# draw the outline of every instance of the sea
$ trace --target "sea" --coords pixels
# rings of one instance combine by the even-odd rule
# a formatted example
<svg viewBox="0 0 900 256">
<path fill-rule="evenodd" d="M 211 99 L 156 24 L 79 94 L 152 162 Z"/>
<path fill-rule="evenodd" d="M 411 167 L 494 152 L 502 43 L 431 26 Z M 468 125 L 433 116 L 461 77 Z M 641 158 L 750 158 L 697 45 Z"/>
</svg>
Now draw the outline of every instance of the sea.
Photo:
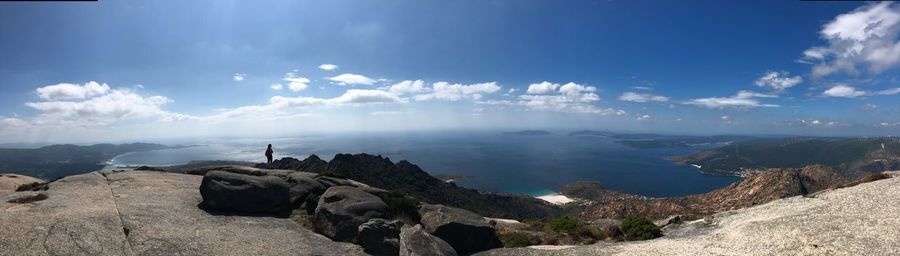
<svg viewBox="0 0 900 256">
<path fill-rule="evenodd" d="M 518 135 L 499 132 L 425 132 L 417 133 L 342 134 L 315 135 L 262 139 L 233 138 L 178 141 L 183 145 L 192 145 L 185 147 L 123 154 L 111 160 L 108 167 L 127 166 L 161 166 L 178 165 L 197 160 L 225 160 L 265 162 L 264 152 L 268 143 L 272 144 L 276 158 L 291 157 L 302 159 L 313 154 L 330 161 L 336 153 L 365 153 L 384 156 L 395 162 L 406 160 L 419 166 L 430 174 L 451 176 L 458 185 L 475 189 L 540 196 L 557 193 L 563 185 L 576 181 L 595 181 L 607 188 L 619 191 L 651 197 L 665 197 L 702 193 L 726 186 L 740 179 L 739 177 L 706 175 L 691 166 L 677 165 L 665 157 L 689 154 L 711 148 L 713 146 L 644 149 L 625 146 L 610 138 L 597 136 L 570 136 L 563 132 L 546 135 Z"/>
</svg>

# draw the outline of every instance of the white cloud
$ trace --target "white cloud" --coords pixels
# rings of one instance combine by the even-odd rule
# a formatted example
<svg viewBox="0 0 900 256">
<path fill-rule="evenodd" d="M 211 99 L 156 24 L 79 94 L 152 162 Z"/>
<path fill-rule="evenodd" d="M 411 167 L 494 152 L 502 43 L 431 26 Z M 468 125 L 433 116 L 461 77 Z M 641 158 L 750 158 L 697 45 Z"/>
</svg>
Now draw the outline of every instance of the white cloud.
<svg viewBox="0 0 900 256">
<path fill-rule="evenodd" d="M 760 87 L 769 87 L 776 91 L 782 91 L 786 89 L 790 88 L 799 84 L 804 80 L 799 76 L 792 76 L 787 72 L 782 72 L 768 71 L 761 77 L 755 81 L 755 84 Z"/>
<path fill-rule="evenodd" d="M 892 123 L 888 122 L 882 122 L 875 125 L 877 127 L 900 127 L 900 122 L 896 122 Z"/>
<path fill-rule="evenodd" d="M 835 121 L 831 121 L 815 119 L 798 119 L 798 123 L 803 126 L 812 127 L 845 127 L 850 125 L 848 124 Z"/>
<path fill-rule="evenodd" d="M 560 85 L 561 84 L 552 83 L 545 81 L 544 82 L 538 83 L 530 84 L 526 92 L 526 93 L 531 94 L 547 94 L 553 92 L 557 91 L 556 90 Z"/>
<path fill-rule="evenodd" d="M 654 89 L 652 87 L 644 86 L 633 86 L 630 88 L 637 90 L 650 90 Z"/>
<path fill-rule="evenodd" d="M 621 101 L 636 102 L 640 103 L 653 102 L 665 102 L 669 100 L 669 98 L 664 96 L 655 95 L 649 94 L 642 94 L 631 92 L 626 92 L 621 95 L 617 98 Z"/>
<path fill-rule="evenodd" d="M 295 92 L 304 90 L 308 88 L 308 85 L 311 81 L 307 78 L 298 75 L 296 70 L 286 73 L 284 79 L 282 80 L 287 81 L 287 86 L 290 90 Z M 272 87 L 273 89 L 276 87 Z"/>
<path fill-rule="evenodd" d="M 836 97 L 853 98 L 867 95 L 868 92 L 849 86 L 842 84 L 838 84 L 824 91 L 823 94 L 825 96 L 832 97 Z"/>
<path fill-rule="evenodd" d="M 877 94 L 882 95 L 892 95 L 900 93 L 900 88 L 892 88 L 890 89 L 882 90 L 877 93 Z"/>
<path fill-rule="evenodd" d="M 256 117 L 261 115 L 265 115 L 274 119 L 281 117 L 290 117 L 307 114 L 302 112 L 307 107 L 319 107 L 348 105 L 371 104 L 396 103 L 404 102 L 399 97 L 389 92 L 381 90 L 373 90 L 351 89 L 339 96 L 332 98 L 327 98 L 305 97 L 304 96 L 294 97 L 275 96 L 269 99 L 269 103 L 264 105 L 253 105 L 223 110 L 216 114 L 202 118 L 207 120 L 220 121 L 237 118 L 250 117 Z"/>
<path fill-rule="evenodd" d="M 275 83 L 271 85 L 270 84 L 270 88 L 272 88 L 274 90 L 282 90 L 283 86 L 283 85 L 279 83 Z"/>
<path fill-rule="evenodd" d="M 719 118 L 722 120 L 728 120 L 731 118 L 729 117 L 730 116 L 724 115 Z"/>
<path fill-rule="evenodd" d="M 318 68 L 323 70 L 330 71 L 334 70 L 338 68 L 338 66 L 333 64 L 322 64 L 318 66 Z"/>
<path fill-rule="evenodd" d="M 36 92 L 40 99 L 47 100 L 66 100 L 83 99 L 94 96 L 106 94 L 110 91 L 110 87 L 106 83 L 100 84 L 94 81 L 91 81 L 82 85 L 66 83 L 62 83 L 54 85 L 45 86 L 37 89 Z"/>
<path fill-rule="evenodd" d="M 745 108 L 768 107 L 779 107 L 779 105 L 761 103 L 757 98 L 776 98 L 776 95 L 765 94 L 746 91 L 740 91 L 735 96 L 729 97 L 715 97 L 694 99 L 683 103 L 684 104 L 693 105 L 710 108 Z"/>
<path fill-rule="evenodd" d="M 161 106 L 173 102 L 164 96 L 153 96 L 145 97 L 127 89 L 110 89 L 106 84 L 100 85 L 95 82 L 91 82 L 77 89 L 65 83 L 65 86 L 53 85 L 39 88 L 35 90 L 45 101 L 25 103 L 25 105 L 41 112 L 41 117 L 47 119 L 73 120 L 90 122 L 103 123 L 127 119 L 151 118 L 160 121 L 173 121 L 191 119 L 195 117 L 161 110 Z"/>
<path fill-rule="evenodd" d="M 339 85 L 356 85 L 354 84 L 370 85 L 374 84 L 377 80 L 361 75 L 348 73 L 344 73 L 336 76 L 327 78 L 332 81 L 337 83 Z"/>
<path fill-rule="evenodd" d="M 480 83 L 468 85 L 460 84 L 451 84 L 443 81 L 441 82 L 437 82 L 432 85 L 432 92 L 427 94 L 419 94 L 414 97 L 416 101 L 435 100 L 440 100 L 457 101 L 463 99 L 467 99 L 480 100 L 483 96 L 483 94 L 490 94 L 498 91 L 502 88 L 495 82 Z"/>
<path fill-rule="evenodd" d="M 424 88 L 424 81 L 420 80 L 416 80 L 414 81 L 410 80 L 406 80 L 395 84 L 388 87 L 388 91 L 397 95 L 412 94 L 423 93 L 428 91 L 428 88 Z"/>
<path fill-rule="evenodd" d="M 878 108 L 878 106 L 874 104 L 870 103 L 865 103 L 861 108 L 861 109 L 866 110 L 874 110 Z"/>
<path fill-rule="evenodd" d="M 370 115 L 377 116 L 386 116 L 399 115 L 403 113 L 404 112 L 398 111 L 373 111 L 375 112 L 371 112 Z"/>
<path fill-rule="evenodd" d="M 237 82 L 243 81 L 245 78 L 246 74 L 238 73 L 237 73 L 233 75 L 232 79 Z"/>
<path fill-rule="evenodd" d="M 644 114 L 645 115 L 640 115 L 635 119 L 639 121 L 650 119 L 650 115 Z"/>
<path fill-rule="evenodd" d="M 900 43 L 897 38 L 900 33 L 900 11 L 897 6 L 890 2 L 875 3 L 860 7 L 851 12 L 837 16 L 834 20 L 824 25 L 820 33 L 821 37 L 828 41 L 828 45 L 813 47 L 804 51 L 804 56 L 801 60 L 805 62 L 815 62 L 812 73 L 814 78 L 825 76 L 841 71 L 851 74 L 857 74 L 857 66 L 867 66 L 870 73 L 879 73 L 896 65 L 900 59 Z"/>
</svg>

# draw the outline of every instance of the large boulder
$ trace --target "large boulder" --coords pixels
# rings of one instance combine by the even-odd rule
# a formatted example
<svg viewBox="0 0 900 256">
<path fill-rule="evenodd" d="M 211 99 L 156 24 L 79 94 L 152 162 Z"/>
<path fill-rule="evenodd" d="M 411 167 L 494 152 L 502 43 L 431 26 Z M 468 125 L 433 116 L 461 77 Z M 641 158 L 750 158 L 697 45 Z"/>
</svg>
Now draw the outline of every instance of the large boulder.
<svg viewBox="0 0 900 256">
<path fill-rule="evenodd" d="M 288 175 L 287 181 L 290 187 L 290 200 L 293 205 L 298 206 L 302 204 L 307 197 L 311 194 L 322 194 L 326 188 L 323 184 L 318 182 L 314 179 L 310 177 L 306 176 L 301 173 Z"/>
<path fill-rule="evenodd" d="M 494 248 L 501 247 L 502 245 L 494 229 L 482 216 L 466 210 L 440 205 L 423 205 L 419 207 L 419 213 L 421 217 L 421 222 L 426 231 L 442 239 L 452 246 L 457 253 L 464 254 L 469 254 Z"/>
<path fill-rule="evenodd" d="M 335 186 L 327 189 L 323 195 L 319 199 L 314 215 L 314 225 L 315 231 L 335 240 L 340 241 L 350 242 L 354 241 L 358 233 L 358 226 L 373 218 L 387 218 L 389 215 L 388 206 L 378 197 L 365 192 L 359 188 L 347 186 Z"/>
<path fill-rule="evenodd" d="M 421 225 L 416 225 L 411 227 L 407 226 L 402 229 L 400 235 L 400 256 L 453 256 L 457 255 L 456 251 L 446 242 L 439 238 L 425 232 Z"/>
<path fill-rule="evenodd" d="M 203 199 L 202 204 L 206 209 L 240 213 L 282 213 L 289 212 L 292 208 L 290 203 L 289 186 L 287 182 L 280 178 L 271 176 L 255 176 L 219 171 L 210 171 L 203 177 L 200 187 L 200 193 Z"/>
<path fill-rule="evenodd" d="M 386 255 L 394 256 L 399 254 L 399 236 L 403 223 L 398 220 L 390 221 L 378 218 L 374 218 L 358 226 L 358 231 L 357 244 L 361 245 L 367 253 L 377 256 Z"/>
</svg>

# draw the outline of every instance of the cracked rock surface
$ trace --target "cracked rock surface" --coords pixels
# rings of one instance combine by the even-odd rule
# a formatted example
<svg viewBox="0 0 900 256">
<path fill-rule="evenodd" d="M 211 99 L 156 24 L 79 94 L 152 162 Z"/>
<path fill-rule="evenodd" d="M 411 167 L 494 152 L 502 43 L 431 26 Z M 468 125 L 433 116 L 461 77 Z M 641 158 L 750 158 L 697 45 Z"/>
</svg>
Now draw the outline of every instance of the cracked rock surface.
<svg viewBox="0 0 900 256">
<path fill-rule="evenodd" d="M 47 191 L 41 191 L 48 199 L 23 204 L 7 203 L 11 199 L 38 193 L 30 192 L 0 193 L 0 255 L 264 255 L 364 255 L 362 248 L 354 244 L 334 242 L 305 228 L 290 220 L 281 218 L 213 215 L 197 207 L 202 200 L 198 189 L 202 176 L 141 171 L 102 174 L 97 172 L 67 177 L 52 183 Z"/>
</svg>

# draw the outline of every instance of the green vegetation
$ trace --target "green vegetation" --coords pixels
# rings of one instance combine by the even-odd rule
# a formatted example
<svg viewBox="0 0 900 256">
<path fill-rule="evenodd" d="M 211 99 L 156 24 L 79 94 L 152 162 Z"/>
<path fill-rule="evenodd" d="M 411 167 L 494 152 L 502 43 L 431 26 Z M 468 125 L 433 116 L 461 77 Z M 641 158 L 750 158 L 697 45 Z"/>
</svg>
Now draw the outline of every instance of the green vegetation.
<svg viewBox="0 0 900 256">
<path fill-rule="evenodd" d="M 30 195 L 13 199 L 6 201 L 9 203 L 14 203 L 21 204 L 30 203 L 32 202 L 44 200 L 48 198 L 48 196 L 44 194 L 37 194 L 35 195 Z"/>
<path fill-rule="evenodd" d="M 420 202 L 410 197 L 406 196 L 406 194 L 401 191 L 395 190 L 388 191 L 390 192 L 378 195 L 388 206 L 388 208 L 392 216 L 410 223 L 418 223 L 422 217 L 418 214 L 417 207 Z"/>
<path fill-rule="evenodd" d="M 891 178 L 891 176 L 880 172 L 876 173 L 872 173 L 867 175 L 863 177 L 858 180 L 844 184 L 840 186 L 838 186 L 838 188 L 842 188 L 855 186 L 860 184 L 865 183 L 871 182 L 883 179 Z"/>
<path fill-rule="evenodd" d="M 661 232 L 657 226 L 650 221 L 645 218 L 639 217 L 627 217 L 622 221 L 621 229 L 625 236 L 626 240 L 644 240 L 656 238 L 661 236 Z"/>
<path fill-rule="evenodd" d="M 33 182 L 33 183 L 24 184 L 20 185 L 16 188 L 16 191 L 35 191 L 46 190 L 48 187 L 48 183 L 37 182 Z"/>
<path fill-rule="evenodd" d="M 499 234 L 504 246 L 509 248 L 516 247 L 523 247 L 532 245 L 530 238 L 527 235 L 519 233 L 502 233 L 504 234 Z"/>
<path fill-rule="evenodd" d="M 557 218 L 550 221 L 549 224 L 550 229 L 556 232 L 567 233 L 571 233 L 581 226 L 581 224 L 578 220 L 571 218 L 567 216 L 563 216 L 558 218 Z"/>
</svg>

